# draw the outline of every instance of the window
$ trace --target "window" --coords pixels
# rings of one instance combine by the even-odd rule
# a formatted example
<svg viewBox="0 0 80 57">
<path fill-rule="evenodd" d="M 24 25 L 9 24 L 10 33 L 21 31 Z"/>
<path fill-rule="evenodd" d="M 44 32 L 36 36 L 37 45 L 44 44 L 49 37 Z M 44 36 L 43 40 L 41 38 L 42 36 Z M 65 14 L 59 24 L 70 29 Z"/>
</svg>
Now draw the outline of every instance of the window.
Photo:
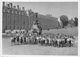
<svg viewBox="0 0 80 57">
<path fill-rule="evenodd" d="M 3 12 L 5 12 L 5 8 L 3 8 Z"/>
<path fill-rule="evenodd" d="M 6 11 L 9 13 L 9 10 Z"/>
<path fill-rule="evenodd" d="M 23 23 L 25 26 L 25 21 Z"/>
<path fill-rule="evenodd" d="M 11 13 L 13 14 L 14 12 L 12 9 Z"/>
<path fill-rule="evenodd" d="M 17 14 L 17 11 L 14 12 Z"/>
<path fill-rule="evenodd" d="M 18 13 L 21 14 L 21 12 Z"/>
</svg>

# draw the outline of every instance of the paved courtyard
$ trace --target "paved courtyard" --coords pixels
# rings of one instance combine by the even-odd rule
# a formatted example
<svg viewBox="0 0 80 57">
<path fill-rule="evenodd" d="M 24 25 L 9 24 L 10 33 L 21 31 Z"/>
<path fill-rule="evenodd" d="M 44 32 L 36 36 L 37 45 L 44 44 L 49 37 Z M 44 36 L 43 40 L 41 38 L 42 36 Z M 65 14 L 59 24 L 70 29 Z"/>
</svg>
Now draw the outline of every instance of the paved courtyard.
<svg viewBox="0 0 80 57">
<path fill-rule="evenodd" d="M 60 48 L 48 46 L 32 45 L 17 45 L 11 46 L 10 38 L 2 38 L 2 52 L 3 54 L 12 55 L 77 55 L 78 53 L 77 42 L 78 38 L 76 38 L 76 43 L 74 47 L 68 47 Z M 47 32 L 47 33 L 51 32 L 49 33 L 59 33 L 68 34 L 76 36 L 78 36 L 78 29 L 76 28 L 67 28 L 69 29 L 64 29 L 56 30 L 56 29 L 48 31 Z M 44 32 L 45 32 L 45 31 L 44 30 Z"/>
<path fill-rule="evenodd" d="M 77 55 L 77 53 L 78 55 L 77 50 L 78 52 L 77 47 L 71 47 L 67 48 L 69 47 L 60 48 L 48 46 L 32 45 L 15 45 L 11 46 L 10 39 L 8 37 L 7 39 L 3 38 L 2 40 L 3 44 L 2 48 L 3 46 L 3 51 L 1 52 L 5 55 Z"/>
</svg>

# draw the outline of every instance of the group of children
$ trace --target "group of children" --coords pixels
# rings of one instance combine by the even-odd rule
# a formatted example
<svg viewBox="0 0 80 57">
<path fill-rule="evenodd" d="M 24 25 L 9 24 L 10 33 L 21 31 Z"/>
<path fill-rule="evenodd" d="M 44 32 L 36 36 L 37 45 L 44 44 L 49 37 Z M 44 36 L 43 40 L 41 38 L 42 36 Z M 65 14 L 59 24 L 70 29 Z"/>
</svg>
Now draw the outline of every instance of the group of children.
<svg viewBox="0 0 80 57">
<path fill-rule="evenodd" d="M 43 35 L 37 35 L 33 33 L 34 34 L 27 34 L 26 37 L 23 33 L 23 35 L 19 35 L 15 37 L 12 38 L 11 41 L 12 44 L 34 44 L 32 45 L 37 44 L 48 46 L 61 47 L 72 47 L 74 44 L 75 38 L 73 36 L 65 35 L 57 34 L 53 34 L 54 36 L 53 37 L 50 35 L 41 34 Z"/>
</svg>

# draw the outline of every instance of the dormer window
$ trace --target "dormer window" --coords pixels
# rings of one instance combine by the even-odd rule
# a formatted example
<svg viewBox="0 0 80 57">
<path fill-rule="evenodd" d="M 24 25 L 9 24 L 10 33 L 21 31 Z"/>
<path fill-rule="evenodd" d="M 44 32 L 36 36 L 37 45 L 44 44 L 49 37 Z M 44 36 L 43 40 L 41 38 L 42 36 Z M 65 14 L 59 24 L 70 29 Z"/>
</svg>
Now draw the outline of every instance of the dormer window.
<svg viewBox="0 0 80 57">
<path fill-rule="evenodd" d="M 17 11 L 17 14 L 19 14 L 19 11 Z"/>
</svg>

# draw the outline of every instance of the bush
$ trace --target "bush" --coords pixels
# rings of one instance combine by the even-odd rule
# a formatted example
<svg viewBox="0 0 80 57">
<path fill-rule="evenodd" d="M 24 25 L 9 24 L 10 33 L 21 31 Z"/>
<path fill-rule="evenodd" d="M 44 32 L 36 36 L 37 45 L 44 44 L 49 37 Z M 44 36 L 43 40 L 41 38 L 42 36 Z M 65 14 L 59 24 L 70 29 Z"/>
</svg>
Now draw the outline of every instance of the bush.
<svg viewBox="0 0 80 57">
<path fill-rule="evenodd" d="M 75 22 L 74 20 L 75 26 L 78 26 L 78 18 L 76 17 L 74 18 Z"/>
</svg>

